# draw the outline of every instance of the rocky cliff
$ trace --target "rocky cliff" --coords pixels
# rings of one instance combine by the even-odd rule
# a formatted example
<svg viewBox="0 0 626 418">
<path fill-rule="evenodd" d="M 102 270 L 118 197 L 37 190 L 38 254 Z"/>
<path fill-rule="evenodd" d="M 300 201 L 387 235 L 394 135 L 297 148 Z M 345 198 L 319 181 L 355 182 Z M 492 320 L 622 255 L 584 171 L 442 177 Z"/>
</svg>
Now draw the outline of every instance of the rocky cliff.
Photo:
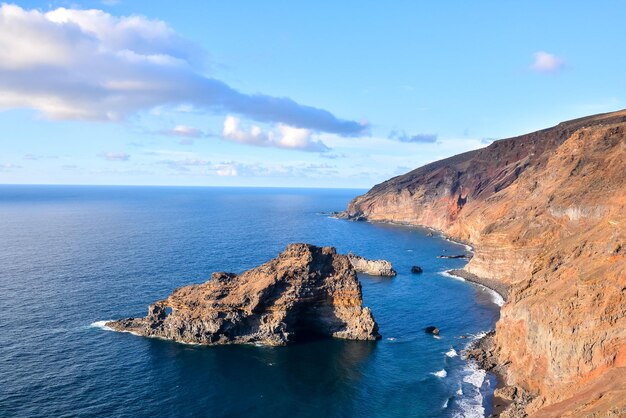
<svg viewBox="0 0 626 418">
<path fill-rule="evenodd" d="M 497 141 L 486 147 L 427 165 L 382 183 L 352 201 L 345 214 L 348 218 L 399 222 L 434 227 L 457 239 L 472 243 L 476 253 L 466 267 L 470 273 L 504 283 L 510 290 L 508 301 L 503 307 L 494 338 L 493 352 L 508 384 L 520 391 L 527 405 L 510 410 L 538 416 L 583 416 L 595 413 L 610 414 L 626 413 L 626 110 L 578 119 L 526 135 Z"/>
<path fill-rule="evenodd" d="M 175 290 L 168 298 L 157 302 L 149 307 L 147 316 L 143 318 L 132 318 L 109 322 L 107 326 L 116 330 L 130 332 L 144 336 L 165 338 L 180 342 L 202 344 L 257 343 L 272 345 L 284 345 L 299 338 L 309 338 L 316 335 L 359 340 L 374 340 L 380 338 L 377 325 L 369 309 L 362 307 L 362 292 L 355 271 L 346 256 L 337 254 L 333 247 L 318 247 L 306 244 L 291 244 L 276 258 L 258 267 L 238 275 L 230 273 L 213 273 L 211 280 L 202 284 L 186 286 Z"/>
</svg>

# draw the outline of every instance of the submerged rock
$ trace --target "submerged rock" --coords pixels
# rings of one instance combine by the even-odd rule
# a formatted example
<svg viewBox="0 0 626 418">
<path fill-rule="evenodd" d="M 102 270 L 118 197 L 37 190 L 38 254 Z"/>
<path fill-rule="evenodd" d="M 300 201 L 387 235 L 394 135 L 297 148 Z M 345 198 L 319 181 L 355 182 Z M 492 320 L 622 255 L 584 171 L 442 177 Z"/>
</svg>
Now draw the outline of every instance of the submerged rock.
<svg viewBox="0 0 626 418">
<path fill-rule="evenodd" d="M 374 276 L 381 276 L 392 277 L 397 275 L 397 273 L 393 268 L 391 262 L 384 260 L 372 260 L 356 255 L 349 251 L 348 256 L 350 262 L 356 271 L 362 273 Z"/>
<path fill-rule="evenodd" d="M 158 301 L 148 307 L 148 316 L 141 318 L 132 318 L 109 322 L 105 325 L 115 330 L 130 332 L 144 336 L 165 338 L 180 342 L 203 344 L 258 343 L 270 345 L 284 345 L 299 338 L 308 338 L 312 336 L 325 336 L 357 340 L 375 340 L 380 338 L 377 325 L 369 308 L 362 307 L 362 291 L 354 269 L 347 256 L 337 254 L 334 247 L 318 247 L 307 244 L 290 244 L 278 257 L 258 267 L 238 275 L 231 273 L 213 273 L 212 279 L 202 284 L 185 286 L 177 289 L 166 299 Z"/>
<path fill-rule="evenodd" d="M 412 266 L 411 271 L 411 273 L 416 274 L 420 274 L 424 271 L 423 270 L 420 266 Z"/>
</svg>

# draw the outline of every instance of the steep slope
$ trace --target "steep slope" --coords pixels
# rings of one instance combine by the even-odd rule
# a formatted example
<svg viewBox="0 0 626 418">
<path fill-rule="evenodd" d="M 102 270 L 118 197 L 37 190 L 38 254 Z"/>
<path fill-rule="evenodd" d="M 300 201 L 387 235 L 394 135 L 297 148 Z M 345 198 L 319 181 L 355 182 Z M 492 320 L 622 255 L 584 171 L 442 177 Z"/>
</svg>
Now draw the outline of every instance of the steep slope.
<svg viewBox="0 0 626 418">
<path fill-rule="evenodd" d="M 485 148 L 433 163 L 382 183 L 351 202 L 346 217 L 379 221 L 395 221 L 437 228 L 452 236 L 472 243 L 476 248 L 475 255 L 465 269 L 479 276 L 502 281 L 511 287 L 510 297 L 502 310 L 495 337 L 495 356 L 506 371 L 506 383 L 528 393 L 533 399 L 525 411 L 547 416 L 559 416 L 571 412 L 573 416 L 616 408 L 626 412 L 626 197 L 626 110 L 564 122 L 552 128 L 514 138 L 498 141 Z"/>
<path fill-rule="evenodd" d="M 279 256 L 258 267 L 237 275 L 230 273 L 213 273 L 212 279 L 202 284 L 185 286 L 175 290 L 169 297 L 150 306 L 146 317 L 125 319 L 106 323 L 109 328 L 151 337 L 159 337 L 181 342 L 211 345 L 239 343 L 258 343 L 270 345 L 284 345 L 298 338 L 318 335 L 357 340 L 374 340 L 380 338 L 377 325 L 369 309 L 362 307 L 361 287 L 354 270 L 347 256 L 337 254 L 334 247 L 318 247 L 307 244 L 290 244 Z"/>
</svg>

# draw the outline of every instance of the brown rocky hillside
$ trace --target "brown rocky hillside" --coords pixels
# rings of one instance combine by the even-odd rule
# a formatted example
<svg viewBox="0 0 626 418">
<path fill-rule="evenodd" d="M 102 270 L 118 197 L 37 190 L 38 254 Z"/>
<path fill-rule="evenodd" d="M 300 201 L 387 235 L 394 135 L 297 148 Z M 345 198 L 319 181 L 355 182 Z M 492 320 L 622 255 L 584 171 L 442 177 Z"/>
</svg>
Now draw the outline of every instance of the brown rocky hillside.
<svg viewBox="0 0 626 418">
<path fill-rule="evenodd" d="M 373 187 L 368 193 L 353 200 L 346 211 L 347 217 L 377 221 L 395 221 L 438 228 L 450 236 L 473 243 L 476 254 L 465 268 L 479 276 L 504 282 L 512 288 L 509 298 L 502 310 L 495 337 L 495 356 L 505 374 L 506 383 L 533 398 L 528 405 L 517 404 L 517 416 L 521 408 L 531 415 L 542 416 L 626 416 L 626 110 L 568 121 L 551 128 L 518 137 L 497 141 L 486 147 L 427 165 Z"/>
</svg>

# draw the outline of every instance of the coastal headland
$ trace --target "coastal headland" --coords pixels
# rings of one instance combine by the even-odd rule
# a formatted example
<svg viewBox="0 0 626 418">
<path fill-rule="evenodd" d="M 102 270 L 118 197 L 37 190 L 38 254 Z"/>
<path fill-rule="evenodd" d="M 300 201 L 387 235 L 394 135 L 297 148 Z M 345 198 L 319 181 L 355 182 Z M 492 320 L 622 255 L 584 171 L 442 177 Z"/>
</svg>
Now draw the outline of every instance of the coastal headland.
<svg viewBox="0 0 626 418">
<path fill-rule="evenodd" d="M 474 248 L 474 255 L 464 269 L 456 274 L 494 289 L 507 298 L 486 352 L 505 385 L 495 395 L 509 396 L 510 406 L 499 416 L 619 416 L 626 408 L 626 110 L 568 121 L 550 128 L 513 138 L 499 140 L 486 147 L 432 163 L 377 185 L 351 202 L 343 216 L 349 219 L 401 223 L 435 228 L 455 240 L 470 243 Z"/>
</svg>

